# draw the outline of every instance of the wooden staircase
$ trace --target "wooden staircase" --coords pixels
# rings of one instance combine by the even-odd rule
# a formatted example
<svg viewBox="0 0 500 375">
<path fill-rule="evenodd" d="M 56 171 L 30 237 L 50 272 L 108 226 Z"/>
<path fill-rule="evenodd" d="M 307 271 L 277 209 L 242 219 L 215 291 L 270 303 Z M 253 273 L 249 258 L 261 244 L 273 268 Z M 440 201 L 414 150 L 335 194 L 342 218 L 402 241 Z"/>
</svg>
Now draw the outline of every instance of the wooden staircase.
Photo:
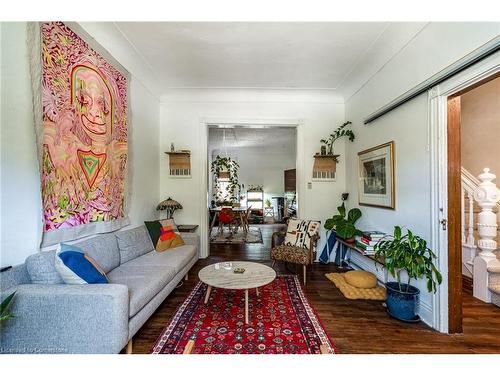
<svg viewBox="0 0 500 375">
<path fill-rule="evenodd" d="M 489 289 L 491 293 L 491 302 L 497 306 L 500 307 L 500 266 L 494 266 L 492 267 L 488 267 L 489 281 Z M 500 251 L 497 251 L 497 259 L 500 255 Z"/>
<path fill-rule="evenodd" d="M 500 251 L 498 247 L 500 240 L 499 222 L 500 192 L 494 182 L 496 176 L 486 168 L 477 178 L 462 167 L 462 183 L 461 196 L 462 208 L 461 212 L 462 234 L 462 273 L 467 277 L 473 277 L 473 296 L 483 301 L 500 305 Z"/>
</svg>

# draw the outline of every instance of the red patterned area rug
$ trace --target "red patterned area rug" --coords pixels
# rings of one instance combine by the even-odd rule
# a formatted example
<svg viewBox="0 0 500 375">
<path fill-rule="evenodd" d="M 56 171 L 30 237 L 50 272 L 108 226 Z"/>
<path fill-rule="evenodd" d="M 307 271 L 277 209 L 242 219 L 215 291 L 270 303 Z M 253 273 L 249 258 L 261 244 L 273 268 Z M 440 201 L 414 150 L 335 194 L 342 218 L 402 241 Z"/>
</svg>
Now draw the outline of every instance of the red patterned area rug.
<svg viewBox="0 0 500 375">
<path fill-rule="evenodd" d="M 207 286 L 200 281 L 189 296 L 178 309 L 169 325 L 160 336 L 152 350 L 152 354 L 182 354 L 189 340 L 194 340 L 193 354 L 318 354 L 325 352 L 333 354 L 337 352 L 325 331 L 318 317 L 305 296 L 297 276 L 279 276 L 270 284 L 259 289 L 259 297 L 257 297 L 254 289 L 249 291 L 249 325 L 245 324 L 244 313 L 244 292 L 224 289 L 213 289 L 207 304 L 203 304 Z"/>
</svg>

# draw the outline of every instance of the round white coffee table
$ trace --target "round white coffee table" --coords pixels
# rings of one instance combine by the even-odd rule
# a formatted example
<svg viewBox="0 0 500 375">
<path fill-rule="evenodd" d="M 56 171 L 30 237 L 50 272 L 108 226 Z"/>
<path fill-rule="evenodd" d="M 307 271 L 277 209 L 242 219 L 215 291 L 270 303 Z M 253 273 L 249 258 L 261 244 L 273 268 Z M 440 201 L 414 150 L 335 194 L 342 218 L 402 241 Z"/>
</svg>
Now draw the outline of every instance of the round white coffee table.
<svg viewBox="0 0 500 375">
<path fill-rule="evenodd" d="M 216 288 L 238 290 L 245 290 L 245 324 L 249 323 L 248 303 L 249 295 L 248 290 L 255 287 L 257 296 L 259 295 L 258 288 L 266 285 L 272 282 L 276 277 L 276 272 L 270 267 L 259 263 L 239 261 L 223 262 L 214 264 L 207 266 L 200 270 L 198 275 L 201 281 L 208 285 L 204 303 L 207 304 L 209 299 L 212 288 Z M 241 268 L 245 269 L 244 273 L 235 273 L 234 268 Z"/>
</svg>

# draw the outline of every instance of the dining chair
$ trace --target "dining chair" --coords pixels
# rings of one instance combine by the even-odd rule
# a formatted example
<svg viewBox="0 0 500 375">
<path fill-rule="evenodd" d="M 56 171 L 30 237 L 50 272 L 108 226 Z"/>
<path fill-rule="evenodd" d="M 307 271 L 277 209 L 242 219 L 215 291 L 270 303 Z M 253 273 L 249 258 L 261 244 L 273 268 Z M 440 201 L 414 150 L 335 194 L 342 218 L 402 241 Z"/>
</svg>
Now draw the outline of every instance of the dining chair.
<svg viewBox="0 0 500 375">
<path fill-rule="evenodd" d="M 219 233 L 222 234 L 224 230 L 224 225 L 228 225 L 230 233 L 231 231 L 231 225 L 234 221 L 235 220 L 235 216 L 232 208 L 230 207 L 225 207 L 221 209 L 221 210 L 218 217 L 219 221 Z"/>
<path fill-rule="evenodd" d="M 249 229 L 249 221 L 251 213 L 251 207 L 253 206 L 249 206 L 247 209 L 243 218 L 244 224 L 243 222 L 243 227 L 246 233 L 248 233 Z"/>
</svg>

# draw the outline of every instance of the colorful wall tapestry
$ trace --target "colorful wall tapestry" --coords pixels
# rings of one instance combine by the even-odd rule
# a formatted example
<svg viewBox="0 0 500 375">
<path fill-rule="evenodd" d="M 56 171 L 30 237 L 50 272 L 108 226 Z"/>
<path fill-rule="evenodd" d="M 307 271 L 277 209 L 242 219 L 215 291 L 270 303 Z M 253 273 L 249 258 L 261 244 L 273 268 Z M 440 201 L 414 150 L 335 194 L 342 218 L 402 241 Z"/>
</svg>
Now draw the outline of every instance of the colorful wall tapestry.
<svg viewBox="0 0 500 375">
<path fill-rule="evenodd" d="M 44 227 L 42 246 L 95 233 L 114 230 L 125 225 L 125 197 L 127 161 L 127 77 L 105 59 L 65 24 L 58 22 L 40 23 L 41 52 L 42 132 L 38 136 L 41 155 L 41 180 Z"/>
</svg>

